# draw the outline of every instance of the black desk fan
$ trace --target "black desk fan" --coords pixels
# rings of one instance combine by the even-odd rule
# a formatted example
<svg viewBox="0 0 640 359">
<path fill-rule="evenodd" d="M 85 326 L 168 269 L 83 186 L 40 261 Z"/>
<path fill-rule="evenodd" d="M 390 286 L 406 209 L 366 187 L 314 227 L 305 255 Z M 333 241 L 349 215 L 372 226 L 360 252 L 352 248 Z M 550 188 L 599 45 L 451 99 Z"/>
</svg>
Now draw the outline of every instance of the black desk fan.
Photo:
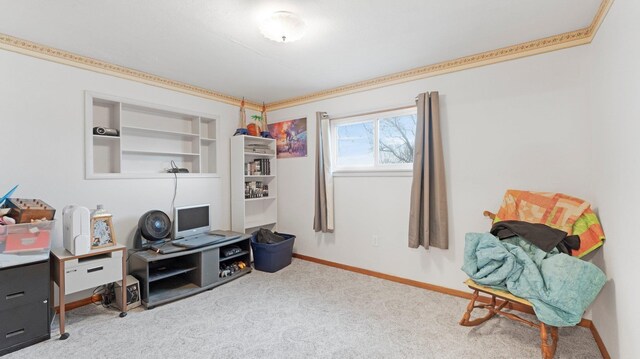
<svg viewBox="0 0 640 359">
<path fill-rule="evenodd" d="M 138 229 L 136 232 L 134 239 L 134 249 L 147 249 L 153 244 L 163 241 L 170 235 L 171 229 L 171 221 L 167 214 L 159 210 L 151 210 L 142 215 L 138 223 Z"/>
</svg>

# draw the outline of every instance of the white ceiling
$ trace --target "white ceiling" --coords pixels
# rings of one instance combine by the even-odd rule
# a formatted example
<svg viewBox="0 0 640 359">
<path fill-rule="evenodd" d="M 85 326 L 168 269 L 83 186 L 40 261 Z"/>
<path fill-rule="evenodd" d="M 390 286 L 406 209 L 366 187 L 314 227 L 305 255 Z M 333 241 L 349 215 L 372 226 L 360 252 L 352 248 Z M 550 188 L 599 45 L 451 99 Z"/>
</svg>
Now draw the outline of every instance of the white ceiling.
<svg viewBox="0 0 640 359">
<path fill-rule="evenodd" d="M 205 88 L 258 102 L 273 102 L 376 77 L 578 29 L 589 26 L 601 0 L 279 0 L 109 0 L 0 0 L 0 32 L 27 40 Z M 263 38 L 258 29 L 259 20 L 280 9 L 300 14 L 307 23 L 307 36 L 296 42 L 282 45 Z"/>
</svg>

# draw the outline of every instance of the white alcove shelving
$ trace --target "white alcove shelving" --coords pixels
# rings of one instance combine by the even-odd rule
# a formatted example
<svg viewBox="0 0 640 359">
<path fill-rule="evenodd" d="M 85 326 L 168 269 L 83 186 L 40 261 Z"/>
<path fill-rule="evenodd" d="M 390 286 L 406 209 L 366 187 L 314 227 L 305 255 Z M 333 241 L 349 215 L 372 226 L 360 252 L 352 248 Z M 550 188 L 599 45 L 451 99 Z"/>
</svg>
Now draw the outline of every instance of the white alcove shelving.
<svg viewBox="0 0 640 359">
<path fill-rule="evenodd" d="M 90 92 L 85 92 L 86 179 L 125 178 L 160 178 L 174 175 L 166 172 L 171 166 L 172 161 L 180 168 L 188 169 L 189 173 L 180 173 L 179 176 L 209 177 L 217 177 L 218 150 L 217 137 L 219 120 L 216 116 L 123 98 Z M 120 135 L 114 136 L 93 134 L 94 127 L 103 127 L 117 130 Z"/>
</svg>

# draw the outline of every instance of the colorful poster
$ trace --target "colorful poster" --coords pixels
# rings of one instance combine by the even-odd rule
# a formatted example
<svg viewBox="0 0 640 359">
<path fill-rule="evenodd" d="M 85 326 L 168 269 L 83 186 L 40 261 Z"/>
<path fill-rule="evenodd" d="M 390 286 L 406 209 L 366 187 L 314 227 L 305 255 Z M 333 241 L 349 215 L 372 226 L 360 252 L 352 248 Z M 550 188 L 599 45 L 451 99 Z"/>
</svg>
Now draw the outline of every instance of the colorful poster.
<svg viewBox="0 0 640 359">
<path fill-rule="evenodd" d="M 306 118 L 298 118 L 300 119 L 289 120 L 271 124 L 268 125 L 269 131 L 271 135 L 276 141 L 277 158 L 282 158 L 307 157 L 307 123 Z"/>
</svg>

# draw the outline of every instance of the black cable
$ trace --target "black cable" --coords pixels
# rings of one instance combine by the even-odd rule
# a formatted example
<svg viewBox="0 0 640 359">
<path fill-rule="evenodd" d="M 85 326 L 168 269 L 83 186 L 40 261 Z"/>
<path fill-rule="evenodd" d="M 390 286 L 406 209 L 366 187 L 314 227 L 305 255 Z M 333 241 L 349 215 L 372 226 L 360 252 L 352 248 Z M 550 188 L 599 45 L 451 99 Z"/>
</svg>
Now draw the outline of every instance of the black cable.
<svg viewBox="0 0 640 359">
<path fill-rule="evenodd" d="M 102 285 L 95 288 L 94 289 L 92 294 L 92 298 L 97 294 L 101 294 L 101 298 L 100 302 L 95 302 L 92 300 L 92 303 L 96 305 L 104 305 L 103 303 L 104 295 L 106 290 L 105 285 Z"/>
<path fill-rule="evenodd" d="M 165 241 L 154 249 L 156 253 L 159 253 L 161 248 L 168 244 L 169 242 L 170 241 Z"/>
<path fill-rule="evenodd" d="M 126 262 L 128 263 L 129 260 L 132 254 L 135 253 L 142 251 L 146 251 L 148 249 L 144 248 L 141 248 L 143 249 L 128 249 L 127 252 L 127 257 Z"/>
<path fill-rule="evenodd" d="M 108 308 L 112 308 L 115 297 L 115 286 L 114 282 L 109 284 L 105 285 L 105 293 L 103 296 L 103 307 Z"/>
<path fill-rule="evenodd" d="M 91 302 L 96 305 L 100 305 L 108 309 L 113 307 L 113 299 L 115 296 L 115 286 L 113 282 L 108 284 L 102 285 L 94 288 L 93 292 L 92 297 L 98 294 L 102 297 L 99 302 Z"/>
</svg>

